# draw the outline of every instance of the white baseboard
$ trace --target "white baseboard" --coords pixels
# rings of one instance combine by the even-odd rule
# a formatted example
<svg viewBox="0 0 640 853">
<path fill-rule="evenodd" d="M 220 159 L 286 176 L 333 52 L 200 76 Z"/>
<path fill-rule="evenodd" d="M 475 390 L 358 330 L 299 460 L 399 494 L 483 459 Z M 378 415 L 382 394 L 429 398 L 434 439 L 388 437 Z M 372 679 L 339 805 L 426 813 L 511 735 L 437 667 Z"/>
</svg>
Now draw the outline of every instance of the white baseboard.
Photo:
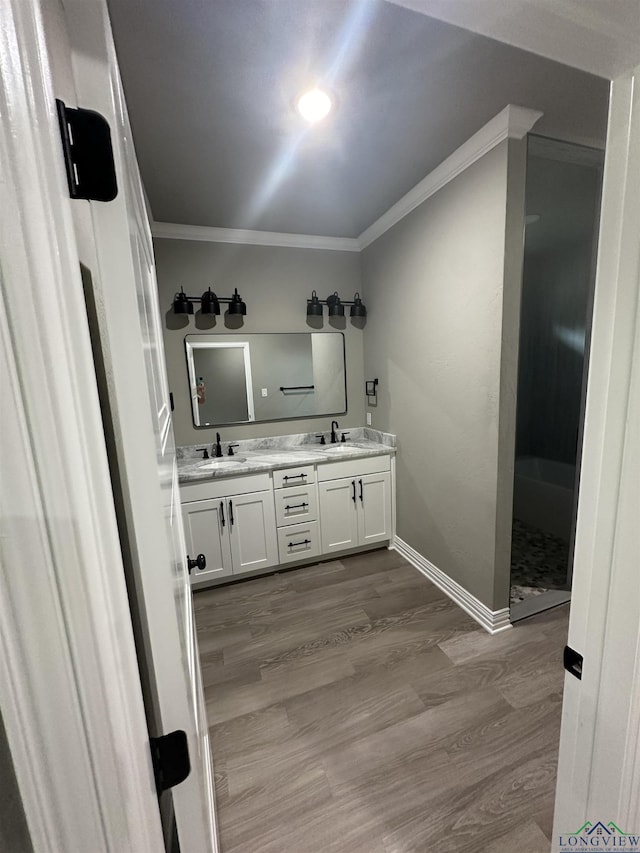
<svg viewBox="0 0 640 853">
<path fill-rule="evenodd" d="M 435 566 L 431 562 L 400 538 L 395 536 L 390 546 L 397 551 L 478 623 L 490 634 L 495 634 L 512 627 L 509 616 L 509 608 L 505 608 L 495 611 L 491 610 L 463 587 Z"/>
</svg>

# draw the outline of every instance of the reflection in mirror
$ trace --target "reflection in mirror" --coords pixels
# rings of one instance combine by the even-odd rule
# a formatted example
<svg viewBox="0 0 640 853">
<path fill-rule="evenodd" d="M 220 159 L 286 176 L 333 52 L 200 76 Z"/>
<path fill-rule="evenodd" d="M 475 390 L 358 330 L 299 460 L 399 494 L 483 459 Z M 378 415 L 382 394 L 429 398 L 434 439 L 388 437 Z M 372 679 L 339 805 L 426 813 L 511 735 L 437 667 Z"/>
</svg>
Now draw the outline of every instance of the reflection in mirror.
<svg viewBox="0 0 640 853">
<path fill-rule="evenodd" d="M 285 333 L 277 334 L 224 335 L 187 335 L 185 341 L 194 427 L 210 427 L 233 423 L 304 418 L 346 413 L 346 381 L 344 351 L 344 336 L 340 333 Z"/>
<path fill-rule="evenodd" d="M 197 336 L 190 336 L 197 338 L 191 342 L 187 339 L 187 356 L 194 426 L 209 426 L 222 423 L 248 422 L 255 420 L 253 406 L 250 348 L 248 342 L 220 342 L 202 343 Z"/>
</svg>

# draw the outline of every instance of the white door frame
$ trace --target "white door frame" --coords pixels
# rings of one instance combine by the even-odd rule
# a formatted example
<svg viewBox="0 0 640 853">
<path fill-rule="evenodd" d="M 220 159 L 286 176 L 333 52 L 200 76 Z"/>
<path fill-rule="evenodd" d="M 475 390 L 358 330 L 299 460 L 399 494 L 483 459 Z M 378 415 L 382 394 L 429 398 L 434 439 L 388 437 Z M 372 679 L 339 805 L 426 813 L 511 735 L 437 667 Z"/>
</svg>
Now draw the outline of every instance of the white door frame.
<svg viewBox="0 0 640 853">
<path fill-rule="evenodd" d="M 638 571 L 640 541 L 640 275 L 640 67 L 612 83 L 603 193 L 576 536 L 569 645 L 584 656 L 582 680 L 566 675 L 554 831 L 555 848 L 560 834 L 573 833 L 587 821 L 613 821 L 624 831 L 640 834 L 640 586 Z"/>
<path fill-rule="evenodd" d="M 30 835 L 36 853 L 70 851 L 158 853 L 163 844 L 145 716 L 118 535 L 79 266 L 57 124 L 51 70 L 44 45 L 45 26 L 38 3 L 25 0 L 0 0 L 0 191 L 3 197 L 0 236 L 1 277 L 0 350 L 3 408 L 0 448 L 2 516 L 0 602 L 2 713 Z"/>
<path fill-rule="evenodd" d="M 195 368 L 195 349 L 241 349 L 243 353 L 243 360 L 245 372 L 245 381 L 247 401 L 248 417 L 247 422 L 255 422 L 255 416 L 253 386 L 251 367 L 250 345 L 248 341 L 227 342 L 221 341 L 212 342 L 194 341 L 185 340 L 187 362 L 190 385 L 194 425 L 200 426 L 197 393 L 198 378 Z"/>
</svg>

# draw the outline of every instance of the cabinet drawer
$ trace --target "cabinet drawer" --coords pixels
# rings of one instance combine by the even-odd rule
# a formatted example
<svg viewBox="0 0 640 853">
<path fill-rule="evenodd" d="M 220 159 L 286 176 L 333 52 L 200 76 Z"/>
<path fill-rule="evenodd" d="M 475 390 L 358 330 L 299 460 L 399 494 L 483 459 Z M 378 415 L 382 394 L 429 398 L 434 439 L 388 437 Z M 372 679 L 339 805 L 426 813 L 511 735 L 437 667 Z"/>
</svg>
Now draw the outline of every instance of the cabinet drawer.
<svg viewBox="0 0 640 853">
<path fill-rule="evenodd" d="M 284 564 L 307 558 L 318 556 L 320 552 L 318 521 L 291 525 L 278 529 L 278 540 L 280 564 Z"/>
<path fill-rule="evenodd" d="M 294 468 L 273 471 L 274 484 L 274 488 L 288 488 L 293 486 L 297 487 L 315 482 L 315 470 L 313 465 L 308 466 L 301 466 Z"/>
<path fill-rule="evenodd" d="M 390 456 L 387 454 L 379 456 L 371 457 L 327 463 L 318 465 L 318 481 L 320 482 L 349 477 L 357 477 L 372 473 L 377 473 L 390 470 Z"/>
<path fill-rule="evenodd" d="M 268 473 L 233 476 L 226 478 L 218 478 L 180 485 L 179 489 L 182 503 L 208 499 L 218 499 L 233 495 L 237 495 L 267 490 L 271 489 L 271 479 Z"/>
<path fill-rule="evenodd" d="M 317 520 L 317 488 L 315 484 L 307 486 L 293 486 L 275 491 L 275 501 L 276 519 L 278 527 L 304 522 Z"/>
</svg>

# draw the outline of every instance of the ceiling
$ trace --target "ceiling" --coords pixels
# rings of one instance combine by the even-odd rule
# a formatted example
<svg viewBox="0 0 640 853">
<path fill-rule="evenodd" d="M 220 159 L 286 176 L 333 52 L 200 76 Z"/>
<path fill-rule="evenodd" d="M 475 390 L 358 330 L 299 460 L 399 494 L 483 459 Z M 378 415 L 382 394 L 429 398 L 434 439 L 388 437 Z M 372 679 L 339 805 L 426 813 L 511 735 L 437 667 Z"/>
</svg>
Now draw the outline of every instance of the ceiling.
<svg viewBox="0 0 640 853">
<path fill-rule="evenodd" d="M 612 80 L 640 63 L 640 0 L 527 0 L 460 0 L 388 0 L 399 5 L 518 47 Z"/>
<path fill-rule="evenodd" d="M 606 125 L 608 81 L 384 0 L 109 0 L 115 39 L 143 179 L 155 220 L 181 224 L 341 237 L 356 237 L 509 102 L 543 111 L 535 133 L 595 145 L 603 144 Z M 338 109 L 320 125 L 307 127 L 291 108 L 297 93 L 319 80 L 334 92 Z M 411 6 L 427 6 L 437 0 L 405 0 Z M 554 4 L 576 5 L 576 0 L 553 0 Z M 446 0 L 449 6 L 464 5 L 463 0 Z"/>
</svg>

